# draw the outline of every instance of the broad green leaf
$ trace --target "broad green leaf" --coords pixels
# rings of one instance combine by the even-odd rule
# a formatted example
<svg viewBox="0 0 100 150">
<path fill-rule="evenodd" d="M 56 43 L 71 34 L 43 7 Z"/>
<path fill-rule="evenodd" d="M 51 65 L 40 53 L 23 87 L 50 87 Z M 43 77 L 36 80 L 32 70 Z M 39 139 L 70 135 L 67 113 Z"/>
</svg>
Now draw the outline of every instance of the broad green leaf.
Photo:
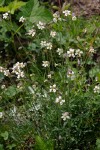
<svg viewBox="0 0 100 150">
<path fill-rule="evenodd" d="M 27 3 L 20 1 L 16 2 L 18 1 L 16 0 L 15 1 L 10 3 L 9 6 L 9 7 L 11 14 L 14 14 L 15 10 L 16 10 L 25 5 Z"/>
<path fill-rule="evenodd" d="M 26 2 L 20 1 L 16 2 L 18 1 L 16 0 L 10 3 L 9 4 L 9 5 L 4 7 L 0 7 L 0 12 L 5 12 L 10 11 L 11 14 L 14 14 L 15 11 L 26 4 Z"/>
<path fill-rule="evenodd" d="M 23 16 L 28 20 L 33 23 L 33 22 L 44 21 L 42 22 L 47 22 L 51 21 L 52 17 L 52 16 L 49 10 L 48 10 L 44 7 L 43 6 L 39 6 L 39 4 L 38 0 L 29 0 L 31 1 L 27 2 L 27 4 L 21 8 L 22 13 L 18 14 L 21 16 Z"/>
<path fill-rule="evenodd" d="M 15 87 L 17 86 L 9 86 L 5 92 L 4 94 L 9 97 L 11 97 L 15 96 L 18 92 L 17 88 Z"/>
<path fill-rule="evenodd" d="M 0 12 L 5 12 L 9 11 L 9 7 L 5 6 L 6 7 L 0 7 Z"/>
<path fill-rule="evenodd" d="M 1 132 L 1 136 L 5 139 L 3 140 L 7 140 L 9 135 L 7 131 L 6 131 L 2 133 Z"/>
</svg>

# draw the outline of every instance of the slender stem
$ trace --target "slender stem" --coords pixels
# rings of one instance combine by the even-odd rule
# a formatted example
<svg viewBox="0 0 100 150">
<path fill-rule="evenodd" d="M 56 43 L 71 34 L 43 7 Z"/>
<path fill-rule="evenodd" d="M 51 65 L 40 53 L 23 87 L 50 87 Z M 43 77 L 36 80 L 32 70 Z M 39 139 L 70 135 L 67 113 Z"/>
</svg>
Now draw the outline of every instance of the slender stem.
<svg viewBox="0 0 100 150">
<path fill-rule="evenodd" d="M 22 28 L 24 24 L 22 24 L 15 32 L 13 35 L 14 37 L 15 33 L 16 35 L 18 31 Z"/>
<path fill-rule="evenodd" d="M 59 12 L 61 12 L 61 0 L 58 0 L 59 8 Z"/>
</svg>

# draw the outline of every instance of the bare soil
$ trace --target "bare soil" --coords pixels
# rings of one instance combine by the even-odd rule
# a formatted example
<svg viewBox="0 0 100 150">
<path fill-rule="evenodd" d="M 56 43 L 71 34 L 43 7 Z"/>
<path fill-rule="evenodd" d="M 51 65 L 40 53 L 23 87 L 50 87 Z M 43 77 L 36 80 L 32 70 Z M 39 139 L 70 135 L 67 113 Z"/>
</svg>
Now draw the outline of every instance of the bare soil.
<svg viewBox="0 0 100 150">
<path fill-rule="evenodd" d="M 77 15 L 80 16 L 86 16 L 97 15 L 95 14 L 100 15 L 100 0 L 65 0 L 66 5 L 67 4 L 70 3 L 72 7 L 73 12 Z"/>
</svg>

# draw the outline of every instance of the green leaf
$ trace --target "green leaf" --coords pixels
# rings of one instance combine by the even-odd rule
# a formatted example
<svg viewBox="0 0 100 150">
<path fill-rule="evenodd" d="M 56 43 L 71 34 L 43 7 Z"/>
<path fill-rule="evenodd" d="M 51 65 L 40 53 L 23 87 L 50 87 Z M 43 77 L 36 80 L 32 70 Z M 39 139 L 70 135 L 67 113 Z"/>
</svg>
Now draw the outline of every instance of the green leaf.
<svg viewBox="0 0 100 150">
<path fill-rule="evenodd" d="M 89 72 L 90 77 L 93 77 L 98 76 L 99 78 L 100 70 L 100 69 L 96 67 L 92 68 Z"/>
<path fill-rule="evenodd" d="M 38 149 L 41 150 L 48 150 L 46 149 L 46 145 L 45 142 L 40 138 L 42 137 L 36 136 L 36 145 L 35 149 L 38 150 Z"/>
<path fill-rule="evenodd" d="M 9 7 L 5 6 L 6 7 L 0 7 L 0 12 L 5 12 L 9 11 Z"/>
<path fill-rule="evenodd" d="M 97 139 L 96 142 L 97 150 L 100 150 L 100 139 Z"/>
<path fill-rule="evenodd" d="M 6 147 L 11 150 L 12 149 L 17 146 L 15 145 L 17 144 L 11 144 Z"/>
<path fill-rule="evenodd" d="M 5 1 L 6 0 L 0 0 L 0 6 L 4 6 L 3 5 Z"/>
<path fill-rule="evenodd" d="M 39 4 L 38 0 L 29 0 L 31 1 L 27 2 L 27 4 L 21 8 L 22 13 L 18 14 L 21 16 L 23 16 L 28 20 L 33 23 L 34 22 L 42 21 L 43 22 L 47 22 L 51 21 L 52 17 L 52 16 L 49 10 L 48 10 L 44 7 L 43 6 L 39 6 Z"/>
<path fill-rule="evenodd" d="M 17 88 L 15 87 L 17 86 L 9 86 L 7 90 L 6 90 L 4 94 L 9 97 L 11 98 L 11 97 L 15 96 L 18 92 Z"/>
<path fill-rule="evenodd" d="M 26 2 L 20 1 L 16 2 L 18 1 L 16 0 L 10 3 L 9 4 L 9 5 L 4 7 L 0 7 L 0 12 L 5 12 L 10 11 L 11 14 L 14 14 L 15 11 L 26 4 Z"/>
<path fill-rule="evenodd" d="M 54 150 L 52 141 L 51 140 L 47 141 L 44 141 L 40 136 L 36 136 L 36 141 L 35 150 Z"/>
<path fill-rule="evenodd" d="M 1 145 L 0 143 L 0 150 L 4 150 L 3 147 L 2 143 Z"/>
<path fill-rule="evenodd" d="M 9 135 L 7 131 L 6 131 L 2 133 L 1 132 L 1 136 L 5 139 L 3 140 L 7 140 Z"/>
<path fill-rule="evenodd" d="M 9 6 L 9 7 L 11 14 L 14 14 L 15 10 L 16 10 L 25 5 L 27 3 L 20 1 L 16 2 L 18 1 L 16 0 L 15 1 L 10 3 Z"/>
</svg>

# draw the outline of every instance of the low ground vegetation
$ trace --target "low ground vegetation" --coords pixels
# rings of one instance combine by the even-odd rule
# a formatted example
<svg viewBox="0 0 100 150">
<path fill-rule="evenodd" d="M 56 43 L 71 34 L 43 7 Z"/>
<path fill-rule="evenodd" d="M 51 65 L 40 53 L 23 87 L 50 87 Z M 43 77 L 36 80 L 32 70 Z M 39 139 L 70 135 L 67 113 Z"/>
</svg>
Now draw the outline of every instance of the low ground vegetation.
<svg viewBox="0 0 100 150">
<path fill-rule="evenodd" d="M 34 150 L 99 150 L 100 146 L 100 96 L 100 47 L 99 43 L 100 39 L 99 34 L 99 16 L 92 16 L 89 20 L 82 17 L 77 17 L 66 6 L 59 12 L 58 11 L 52 14 L 42 6 L 40 6 L 38 0 L 30 1 L 28 2 L 16 1 L 12 2 L 6 6 L 0 8 L 1 13 L 0 16 L 1 20 L 0 21 L 0 150 Z M 18 7 L 13 7 L 16 2 Z M 38 12 L 40 8 L 40 13 Z"/>
</svg>

